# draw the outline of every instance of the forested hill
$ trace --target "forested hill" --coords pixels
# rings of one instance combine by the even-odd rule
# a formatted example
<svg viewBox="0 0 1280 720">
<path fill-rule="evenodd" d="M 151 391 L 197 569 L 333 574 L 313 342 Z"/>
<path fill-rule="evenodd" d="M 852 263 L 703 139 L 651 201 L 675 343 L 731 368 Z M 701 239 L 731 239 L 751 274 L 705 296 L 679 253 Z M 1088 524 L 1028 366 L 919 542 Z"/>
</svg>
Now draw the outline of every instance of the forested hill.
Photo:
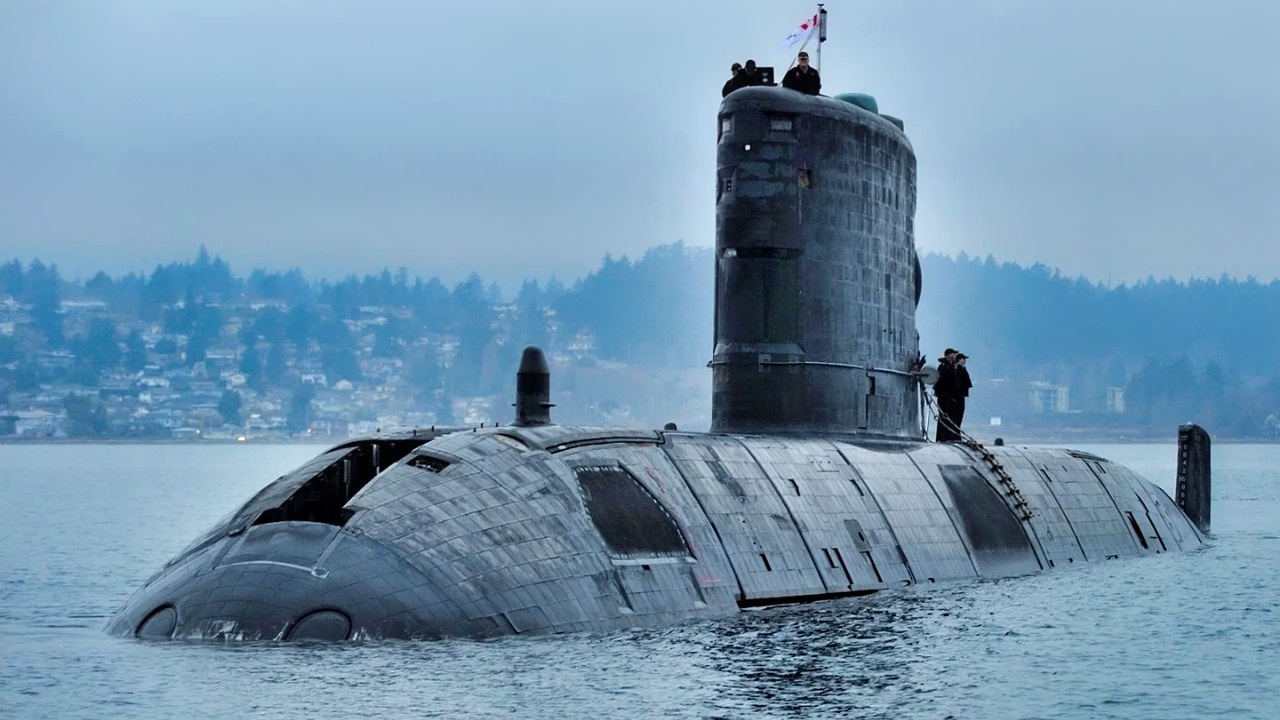
<svg viewBox="0 0 1280 720">
<path fill-rule="evenodd" d="M 714 251 L 679 243 L 654 247 L 638 259 L 605 257 L 598 270 L 572 282 L 530 280 L 511 298 L 476 274 L 452 287 L 430 277 L 429 266 L 333 281 L 308 279 L 299 271 L 254 270 L 244 277 L 202 250 L 194 261 L 158 266 L 151 274 L 66 281 L 52 265 L 14 260 L 0 266 L 0 422 L 59 398 L 110 388 L 120 407 L 73 404 L 98 435 L 116 431 L 116 412 L 135 433 L 149 433 L 162 408 L 130 405 L 136 398 L 182 397 L 183 388 L 220 393 L 217 422 L 288 407 L 293 432 L 322 415 L 330 428 L 348 415 L 375 422 L 451 422 L 501 418 L 521 346 L 541 344 L 559 364 L 560 420 L 659 426 L 663 420 L 683 418 L 696 428 L 709 418 Z M 1280 433 L 1280 336 L 1271 317 L 1280 309 L 1280 283 L 1226 278 L 1181 283 L 1162 279 L 1113 288 L 1066 277 L 1042 265 L 1027 267 L 961 256 L 925 255 L 919 322 L 922 349 L 932 360 L 947 345 L 968 352 L 975 383 L 970 418 L 1002 417 L 1003 427 L 1060 429 L 1077 426 L 1165 436 L 1177 422 L 1194 419 L 1227 436 L 1264 437 Z M 192 422 L 177 409 L 169 423 Z M 324 395 L 333 387 L 346 388 L 342 397 Z M 134 391 L 159 385 L 176 392 Z"/>
<path fill-rule="evenodd" d="M 1132 285 L 1107 287 L 1078 278 L 1068 278 L 1040 263 L 1030 268 L 962 255 L 956 258 L 933 254 L 923 256 L 924 284 L 919 321 L 922 337 L 932 345 L 965 345 L 985 360 L 1012 368 L 1030 368 L 1063 363 L 1094 363 L 1101 359 L 1118 359 L 1128 363 L 1183 356 L 1202 367 L 1213 361 L 1247 375 L 1269 376 L 1278 370 L 1274 359 L 1280 357 L 1280 333 L 1273 318 L 1280 309 L 1280 280 L 1263 283 L 1253 279 L 1197 279 L 1188 283 L 1151 279 Z"/>
<path fill-rule="evenodd" d="M 1226 437 L 1280 437 L 1280 335 L 1273 318 L 1280 306 L 1280 281 L 1259 282 L 1255 279 L 1199 279 L 1186 283 L 1157 279 L 1113 287 L 1069 277 L 1043 265 L 1025 267 L 962 255 L 956 258 L 937 255 L 923 256 L 924 289 L 918 316 L 922 342 L 932 360 L 947 345 L 971 354 L 970 371 L 981 379 L 969 404 L 977 419 L 1001 416 L 1018 428 L 1091 429 L 1111 429 L 1111 433 L 1168 437 L 1174 425 L 1193 420 Z M 1047 408 L 1042 400 L 1061 390 L 1062 407 Z"/>
</svg>

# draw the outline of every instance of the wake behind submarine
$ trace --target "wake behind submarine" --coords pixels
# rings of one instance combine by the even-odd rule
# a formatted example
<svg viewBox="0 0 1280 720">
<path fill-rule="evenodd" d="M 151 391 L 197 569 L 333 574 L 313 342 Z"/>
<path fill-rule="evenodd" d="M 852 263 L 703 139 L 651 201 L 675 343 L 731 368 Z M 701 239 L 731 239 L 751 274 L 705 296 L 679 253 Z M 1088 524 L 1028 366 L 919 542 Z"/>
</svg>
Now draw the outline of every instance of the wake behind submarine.
<svg viewBox="0 0 1280 720">
<path fill-rule="evenodd" d="M 715 329 L 712 426 L 708 433 L 558 426 L 550 420 L 550 374 L 540 349 L 526 348 L 518 374 L 515 422 L 510 426 L 403 432 L 343 442 L 269 485 L 160 569 L 108 623 L 108 633 L 146 638 L 269 640 L 471 637 L 610 630 L 732 615 L 746 607 L 840 597 L 947 580 L 1006 577 L 1078 563 L 1198 548 L 1209 524 L 1208 435 L 1194 424 L 1180 427 L 1178 502 L 1128 469 L 1087 452 L 926 441 L 922 375 L 911 370 L 919 352 L 915 316 L 922 278 L 914 247 L 915 157 L 900 120 L 879 113 L 869 96 L 810 96 L 774 87 L 748 87 L 726 97 L 718 115 Z"/>
</svg>

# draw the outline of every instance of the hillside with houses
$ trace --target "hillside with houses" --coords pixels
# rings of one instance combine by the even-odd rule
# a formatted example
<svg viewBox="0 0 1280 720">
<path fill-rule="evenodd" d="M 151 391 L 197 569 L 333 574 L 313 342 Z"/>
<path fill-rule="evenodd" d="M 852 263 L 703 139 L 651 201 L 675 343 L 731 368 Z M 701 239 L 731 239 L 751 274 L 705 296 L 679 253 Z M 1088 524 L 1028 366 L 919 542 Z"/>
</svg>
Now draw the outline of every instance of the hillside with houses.
<svg viewBox="0 0 1280 720">
<path fill-rule="evenodd" d="M 409 279 L 407 272 L 333 282 L 309 282 L 297 271 L 234 277 L 226 263 L 202 251 L 195 261 L 159 267 L 149 276 L 95 277 L 86 282 L 65 282 L 52 266 L 14 261 L 0 267 L 0 437 L 41 438 L 235 439 L 340 438 L 395 428 L 508 422 L 515 370 L 523 346 L 538 343 L 550 352 L 560 421 L 593 424 L 661 424 L 671 419 L 706 424 L 709 383 L 690 352 L 672 352 L 674 345 L 706 346 L 669 323 L 653 328 L 660 338 L 618 332 L 620 321 L 600 312 L 591 299 L 605 285 L 634 285 L 640 275 L 667 274 L 669 283 L 683 282 L 667 270 L 692 266 L 684 246 L 666 246 L 636 261 L 607 259 L 600 271 L 568 288 L 557 282 L 526 282 L 515 298 L 505 299 L 476 275 L 450 289 L 437 280 Z"/>
<path fill-rule="evenodd" d="M 605 257 L 597 270 L 571 283 L 528 280 L 511 296 L 474 275 L 452 287 L 399 269 L 361 278 L 310 281 L 298 270 L 235 275 L 225 261 L 201 251 L 193 261 L 157 266 L 151 274 L 65 280 L 52 265 L 14 260 L 0 266 L 0 439 L 46 439 L 335 440 L 382 430 L 510 422 L 515 369 L 524 346 L 543 346 L 551 362 L 555 421 L 563 423 L 704 429 L 709 425 L 714 251 L 676 243 L 653 248 L 639 259 Z M 1150 281 L 1111 288 L 1037 267 L 931 255 L 922 257 L 925 281 L 918 315 L 923 351 L 932 359 L 947 345 L 967 352 L 974 383 L 965 426 L 980 434 L 1028 438 L 1167 438 L 1178 423 L 1196 419 L 1222 437 L 1269 439 L 1280 437 L 1280 373 L 1270 359 L 1280 354 L 1280 335 L 1270 330 L 1269 308 L 1280 307 L 1280 283 L 1245 280 Z"/>
</svg>

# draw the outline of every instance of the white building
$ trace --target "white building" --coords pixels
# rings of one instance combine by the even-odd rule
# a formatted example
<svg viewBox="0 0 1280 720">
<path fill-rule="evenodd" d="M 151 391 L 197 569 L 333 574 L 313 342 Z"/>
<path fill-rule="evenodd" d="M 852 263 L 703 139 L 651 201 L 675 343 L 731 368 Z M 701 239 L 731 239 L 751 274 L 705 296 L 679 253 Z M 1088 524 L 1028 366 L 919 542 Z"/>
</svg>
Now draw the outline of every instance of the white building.
<svg viewBox="0 0 1280 720">
<path fill-rule="evenodd" d="M 1049 412 L 1064 413 L 1069 411 L 1069 387 L 1057 386 L 1044 382 L 1032 382 L 1030 386 L 1028 397 L 1030 410 L 1037 413 L 1045 413 Z"/>
<path fill-rule="evenodd" d="M 1120 414 L 1125 412 L 1125 389 L 1122 387 L 1107 387 L 1106 410 L 1109 412 Z"/>
</svg>

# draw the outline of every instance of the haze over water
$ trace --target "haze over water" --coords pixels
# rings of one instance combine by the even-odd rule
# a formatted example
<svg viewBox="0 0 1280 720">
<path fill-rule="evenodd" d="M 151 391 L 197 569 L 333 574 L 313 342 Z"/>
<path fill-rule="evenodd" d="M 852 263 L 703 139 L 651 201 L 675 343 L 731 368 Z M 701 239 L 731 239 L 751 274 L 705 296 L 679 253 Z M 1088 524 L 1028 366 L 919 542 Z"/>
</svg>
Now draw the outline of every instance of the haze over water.
<svg viewBox="0 0 1280 720">
<path fill-rule="evenodd" d="M 1214 541 L 1197 553 L 1095 563 L 1015 579 L 910 588 L 861 599 L 753 611 L 731 619 L 652 630 L 483 641 L 389 642 L 331 645 L 143 643 L 107 637 L 101 630 L 107 619 L 164 561 L 258 489 L 319 451 L 315 446 L 0 445 L 0 676 L 0 718 L 273 718 L 512 717 L 1272 718 L 1280 704 L 1280 602 L 1280 445 L 1214 446 Z M 1131 467 L 1173 493 L 1174 445 L 1081 446 Z"/>
</svg>

